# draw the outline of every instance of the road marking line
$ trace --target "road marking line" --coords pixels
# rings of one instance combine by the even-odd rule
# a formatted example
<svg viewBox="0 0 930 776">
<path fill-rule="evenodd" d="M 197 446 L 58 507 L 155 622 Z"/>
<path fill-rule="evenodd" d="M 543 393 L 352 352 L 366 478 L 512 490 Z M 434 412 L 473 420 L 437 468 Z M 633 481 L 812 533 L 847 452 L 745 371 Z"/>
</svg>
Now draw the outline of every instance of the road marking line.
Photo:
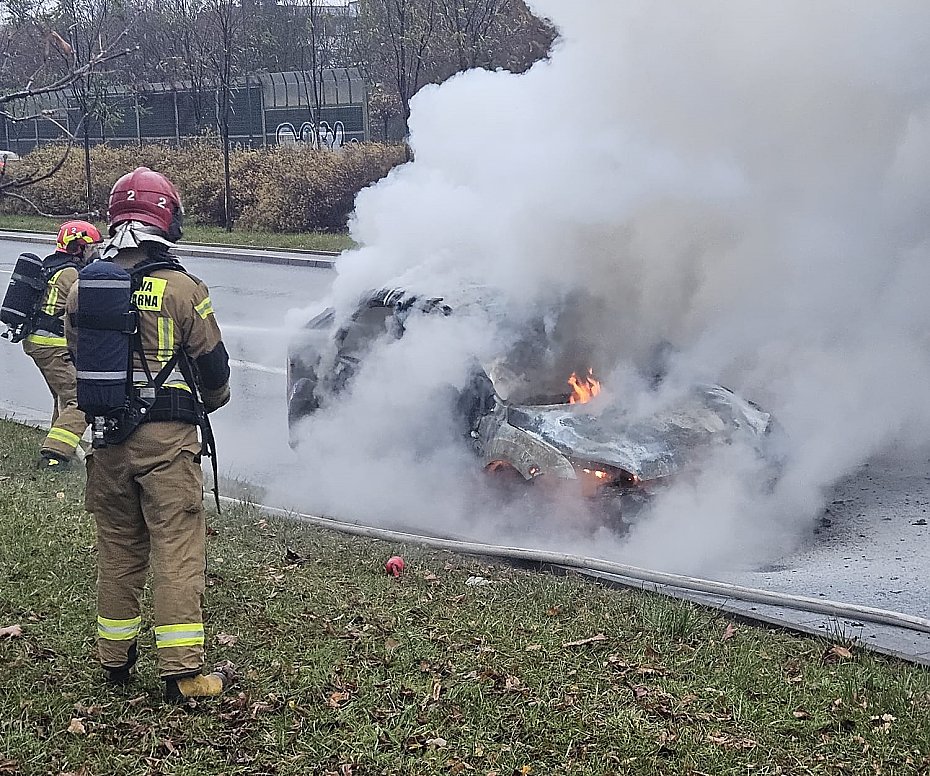
<svg viewBox="0 0 930 776">
<path fill-rule="evenodd" d="M 221 323 L 221 329 L 224 334 L 230 332 L 257 334 L 268 334 L 277 335 L 291 331 L 296 331 L 296 328 L 289 329 L 283 325 L 275 327 L 257 326 L 238 324 L 231 324 Z"/>
</svg>

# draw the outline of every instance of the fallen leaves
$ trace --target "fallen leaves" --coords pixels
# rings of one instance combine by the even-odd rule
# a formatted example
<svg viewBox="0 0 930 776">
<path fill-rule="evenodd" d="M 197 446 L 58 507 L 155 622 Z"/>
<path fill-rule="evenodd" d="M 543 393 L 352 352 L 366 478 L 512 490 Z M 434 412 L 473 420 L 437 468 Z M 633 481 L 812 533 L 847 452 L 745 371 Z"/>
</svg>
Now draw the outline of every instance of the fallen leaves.
<svg viewBox="0 0 930 776">
<path fill-rule="evenodd" d="M 735 625 L 732 623 L 728 623 L 726 627 L 722 636 L 722 641 L 726 641 L 732 638 L 735 634 L 737 630 Z"/>
<path fill-rule="evenodd" d="M 239 637 L 237 635 L 225 634 L 218 634 L 214 637 L 217 643 L 222 646 L 234 646 L 237 642 Z"/>
<path fill-rule="evenodd" d="M 76 735 L 86 735 L 86 729 L 83 723 L 83 719 L 79 717 L 75 717 L 71 719 L 66 732 Z"/>
<path fill-rule="evenodd" d="M 20 638 L 23 634 L 22 627 L 18 624 L 12 625 L 0 628 L 0 637 L 5 638 Z"/>
<path fill-rule="evenodd" d="M 255 698 L 247 693 L 241 691 L 235 695 L 225 698 L 223 702 L 223 711 L 218 715 L 220 719 L 243 726 L 248 725 L 262 714 L 273 713 L 285 706 L 283 700 L 276 694 L 270 693 L 259 699 Z"/>
<path fill-rule="evenodd" d="M 91 704 L 89 707 L 79 702 L 74 704 L 74 710 L 79 714 L 81 719 L 86 716 L 99 716 L 108 708 L 110 704 L 103 705 L 97 704 Z"/>
<path fill-rule="evenodd" d="M 519 691 L 525 689 L 521 681 L 518 677 L 511 675 L 505 676 L 504 689 L 508 691 Z"/>
<path fill-rule="evenodd" d="M 285 561 L 290 565 L 300 565 L 309 562 L 309 559 L 302 556 L 291 548 L 286 548 L 285 557 Z"/>
<path fill-rule="evenodd" d="M 601 633 L 588 638 L 576 641 L 563 643 L 562 647 L 565 648 L 576 647 L 586 645 L 592 643 L 607 641 L 607 635 Z"/>
<path fill-rule="evenodd" d="M 421 702 L 421 708 L 425 708 L 429 705 L 438 701 L 442 693 L 443 689 L 441 681 L 437 679 L 433 679 L 431 690 L 429 693 L 424 696 Z"/>
<path fill-rule="evenodd" d="M 732 736 L 721 733 L 712 733 L 707 736 L 708 741 L 726 749 L 744 750 L 753 749 L 759 745 L 754 739 Z"/>
<path fill-rule="evenodd" d="M 660 676 L 668 673 L 668 669 L 661 665 L 654 665 L 650 664 L 638 665 L 628 662 L 616 654 L 610 654 L 602 664 L 605 667 L 609 667 L 618 672 L 625 677 L 629 675 L 644 676 Z"/>
<path fill-rule="evenodd" d="M 835 643 L 832 647 L 823 654 L 823 662 L 842 662 L 854 659 L 853 652 L 848 648 Z"/>
<path fill-rule="evenodd" d="M 884 732 L 888 732 L 897 718 L 893 715 L 889 713 L 885 713 L 880 715 L 874 715 L 870 717 L 870 721 L 873 727 Z"/>
</svg>

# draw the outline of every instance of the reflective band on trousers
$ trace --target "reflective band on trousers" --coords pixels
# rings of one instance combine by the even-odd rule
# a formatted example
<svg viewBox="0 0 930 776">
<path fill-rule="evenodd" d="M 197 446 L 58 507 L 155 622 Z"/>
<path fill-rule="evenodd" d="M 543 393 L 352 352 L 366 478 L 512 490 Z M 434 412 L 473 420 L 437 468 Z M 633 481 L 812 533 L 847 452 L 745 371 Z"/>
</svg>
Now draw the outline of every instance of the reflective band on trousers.
<svg viewBox="0 0 930 776">
<path fill-rule="evenodd" d="M 97 622 L 97 628 L 98 638 L 107 640 L 118 641 L 135 639 L 139 634 L 141 626 L 141 617 L 123 620 L 106 618 L 98 615 Z"/>
<path fill-rule="evenodd" d="M 64 429 L 52 427 L 48 433 L 48 438 L 59 441 L 71 447 L 76 448 L 80 441 L 80 437 L 73 433 Z"/>
<path fill-rule="evenodd" d="M 204 628 L 202 623 L 193 623 L 191 624 L 180 624 L 157 626 L 155 628 L 156 648 L 191 646 L 199 646 L 204 644 Z"/>
</svg>

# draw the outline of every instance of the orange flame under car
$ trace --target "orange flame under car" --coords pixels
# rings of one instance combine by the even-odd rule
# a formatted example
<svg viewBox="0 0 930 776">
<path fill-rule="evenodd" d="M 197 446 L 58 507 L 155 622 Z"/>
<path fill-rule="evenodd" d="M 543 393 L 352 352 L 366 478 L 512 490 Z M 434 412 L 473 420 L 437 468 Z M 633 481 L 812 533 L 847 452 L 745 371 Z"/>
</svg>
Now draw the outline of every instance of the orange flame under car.
<svg viewBox="0 0 930 776">
<path fill-rule="evenodd" d="M 584 403 L 588 402 L 600 393 L 601 389 L 601 384 L 593 375 L 593 369 L 589 369 L 586 377 L 582 379 L 578 377 L 577 373 L 573 372 L 569 378 L 568 383 L 572 388 L 572 393 L 569 399 L 569 404 Z"/>
</svg>

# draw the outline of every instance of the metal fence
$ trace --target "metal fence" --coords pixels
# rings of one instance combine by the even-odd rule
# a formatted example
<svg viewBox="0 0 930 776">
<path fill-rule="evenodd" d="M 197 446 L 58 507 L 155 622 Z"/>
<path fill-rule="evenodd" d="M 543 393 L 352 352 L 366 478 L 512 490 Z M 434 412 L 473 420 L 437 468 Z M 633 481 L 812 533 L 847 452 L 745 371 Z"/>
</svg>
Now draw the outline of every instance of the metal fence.
<svg viewBox="0 0 930 776">
<path fill-rule="evenodd" d="M 321 96 L 318 122 L 313 122 L 314 91 L 311 74 L 306 72 L 271 73 L 252 76 L 237 83 L 232 91 L 229 124 L 230 139 L 234 143 L 251 148 L 313 141 L 316 134 L 323 145 L 337 147 L 348 142 L 369 140 L 369 133 L 366 84 L 356 68 L 325 69 L 317 86 Z M 90 118 L 87 127 L 91 143 L 136 144 L 146 141 L 180 142 L 209 130 L 218 130 L 218 91 L 211 87 L 196 89 L 189 84 L 151 84 L 133 91 L 119 87 L 107 90 L 100 100 L 99 118 Z M 42 144 L 62 140 L 66 134 L 54 123 L 36 115 L 43 112 L 82 138 L 80 95 L 64 90 L 41 99 L 22 100 L 14 108 L 16 116 L 27 117 L 20 120 L 3 119 L 0 139 L 4 148 L 23 154 Z"/>
</svg>

